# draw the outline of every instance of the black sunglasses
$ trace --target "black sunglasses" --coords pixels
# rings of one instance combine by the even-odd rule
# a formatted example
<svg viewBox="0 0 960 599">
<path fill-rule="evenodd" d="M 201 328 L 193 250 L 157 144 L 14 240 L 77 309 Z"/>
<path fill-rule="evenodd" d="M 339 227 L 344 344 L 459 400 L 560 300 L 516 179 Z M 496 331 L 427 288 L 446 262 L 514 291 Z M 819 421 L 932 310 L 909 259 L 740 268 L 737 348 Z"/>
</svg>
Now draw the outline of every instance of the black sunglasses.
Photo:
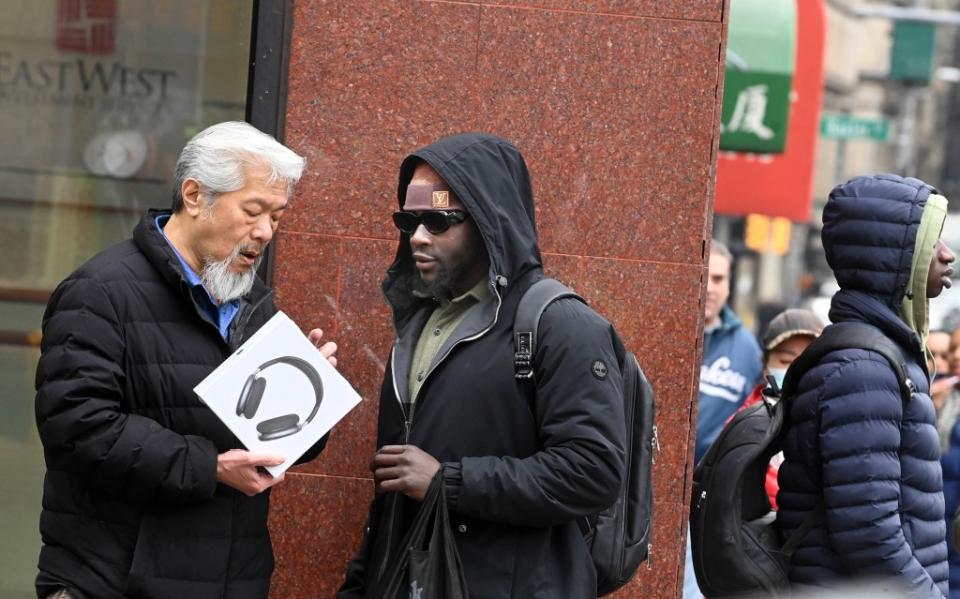
<svg viewBox="0 0 960 599">
<path fill-rule="evenodd" d="M 466 212 L 459 210 L 437 210 L 435 211 L 426 211 L 419 214 L 405 211 L 398 211 L 393 214 L 393 220 L 395 225 L 401 232 L 412 235 L 422 223 L 428 232 L 435 235 L 444 233 L 453 225 L 464 222 L 467 218 Z"/>
</svg>

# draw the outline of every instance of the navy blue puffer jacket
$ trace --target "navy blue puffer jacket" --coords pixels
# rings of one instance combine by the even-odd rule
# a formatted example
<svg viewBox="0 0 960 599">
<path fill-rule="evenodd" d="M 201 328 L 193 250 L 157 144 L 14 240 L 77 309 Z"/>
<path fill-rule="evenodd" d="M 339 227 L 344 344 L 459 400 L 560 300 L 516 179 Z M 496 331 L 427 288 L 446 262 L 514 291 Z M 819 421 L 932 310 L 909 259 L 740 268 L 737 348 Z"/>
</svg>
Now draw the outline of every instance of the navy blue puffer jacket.
<svg viewBox="0 0 960 599">
<path fill-rule="evenodd" d="M 830 315 L 831 322 L 860 321 L 875 326 L 900 346 L 908 364 L 908 375 L 918 389 L 904 406 L 892 368 L 878 352 L 856 349 L 833 352 L 803 376 L 789 411 L 790 423 L 784 446 L 785 461 L 779 470 L 778 527 L 787 536 L 816 510 L 823 508 L 824 520 L 807 535 L 791 559 L 789 576 L 796 586 L 824 587 L 855 579 L 868 579 L 904 587 L 914 597 L 940 597 L 948 594 L 943 487 L 934 409 L 929 394 L 928 376 L 919 338 L 897 314 L 910 276 L 915 241 L 926 199 L 934 190 L 920 181 L 887 175 L 856 178 L 834 190 L 824 212 L 823 246 L 841 289 L 833 298 Z"/>
</svg>

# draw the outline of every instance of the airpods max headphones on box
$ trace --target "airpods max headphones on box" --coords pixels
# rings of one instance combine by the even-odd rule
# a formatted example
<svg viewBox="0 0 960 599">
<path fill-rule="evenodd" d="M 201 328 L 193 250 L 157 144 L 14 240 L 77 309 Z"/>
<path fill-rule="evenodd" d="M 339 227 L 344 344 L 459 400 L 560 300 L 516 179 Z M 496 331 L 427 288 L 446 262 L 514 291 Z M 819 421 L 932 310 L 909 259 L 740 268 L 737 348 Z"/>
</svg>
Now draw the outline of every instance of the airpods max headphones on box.
<svg viewBox="0 0 960 599">
<path fill-rule="evenodd" d="M 323 387 L 321 378 L 312 365 L 305 360 L 291 356 L 282 356 L 263 363 L 249 376 L 242 389 L 236 409 L 237 416 L 243 416 L 250 420 L 254 417 L 261 402 L 266 385 L 266 380 L 259 376 L 260 372 L 276 364 L 286 364 L 296 368 L 305 374 L 310 381 L 315 393 L 315 405 L 305 420 L 301 421 L 297 414 L 289 414 L 269 419 L 257 424 L 257 429 L 260 441 L 266 441 L 278 439 L 292 435 L 298 432 L 315 417 L 321 404 L 323 393 Z"/>
</svg>

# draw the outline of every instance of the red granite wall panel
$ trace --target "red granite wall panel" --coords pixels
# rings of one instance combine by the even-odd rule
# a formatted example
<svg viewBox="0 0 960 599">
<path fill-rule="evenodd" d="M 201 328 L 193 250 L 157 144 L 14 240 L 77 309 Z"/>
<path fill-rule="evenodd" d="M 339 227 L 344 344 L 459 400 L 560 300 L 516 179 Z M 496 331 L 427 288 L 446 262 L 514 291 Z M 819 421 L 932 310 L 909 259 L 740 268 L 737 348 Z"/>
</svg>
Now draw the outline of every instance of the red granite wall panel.
<svg viewBox="0 0 960 599">
<path fill-rule="evenodd" d="M 284 224 L 293 230 L 361 237 L 394 237 L 389 217 L 395 207 L 397 157 L 437 136 L 477 128 L 475 104 L 478 84 L 475 59 L 480 9 L 478 5 L 442 2 L 313 0 L 296 3 L 291 48 L 286 141 L 308 158 L 308 169 L 300 186 L 299 200 Z"/>
<path fill-rule="evenodd" d="M 699 238 L 673 234 L 702 224 L 704 197 L 702 183 L 706 178 L 716 124 L 711 121 L 715 103 L 719 26 L 713 23 L 677 22 L 484 6 L 481 21 L 482 35 L 479 51 L 479 76 L 490 84 L 480 89 L 480 117 L 486 128 L 516 139 L 528 160 L 537 200 L 542 247 L 546 252 L 700 263 Z M 645 236 L 634 229 L 634 223 L 645 223 Z"/>
<path fill-rule="evenodd" d="M 654 472 L 656 504 L 653 559 L 618 597 L 676 597 L 681 581 L 702 321 L 703 247 L 710 224 L 724 25 L 723 0 L 514 0 L 449 2 L 420 0 L 296 0 L 291 48 L 286 142 L 308 157 L 308 169 L 278 238 L 275 278 L 278 302 L 304 329 L 320 325 L 339 345 L 340 368 L 365 400 L 335 429 L 324 453 L 315 462 L 296 468 L 276 490 L 270 519 L 278 556 L 272 597 L 330 597 L 342 579 L 346 559 L 356 550 L 372 487 L 367 466 L 374 449 L 378 394 L 393 335 L 389 313 L 378 286 L 397 249 L 390 215 L 396 208 L 396 170 L 406 153 L 443 135 L 470 130 L 486 130 L 512 139 L 527 157 L 534 182 L 538 222 L 546 272 L 573 286 L 618 327 L 628 346 L 637 353 L 657 393 L 661 449 Z"/>
<path fill-rule="evenodd" d="M 674 598 L 680 595 L 677 587 L 678 573 L 682 576 L 683 568 L 683 552 L 677 552 L 676 547 L 681 534 L 685 534 L 686 508 L 682 503 L 671 501 L 656 501 L 654 507 L 654 523 L 653 546 L 650 559 L 640 567 L 635 578 L 623 588 L 609 597 L 616 599 L 645 599 L 649 597 L 666 598 Z"/>
<path fill-rule="evenodd" d="M 290 476 L 272 491 L 270 520 L 271 536 L 276 556 L 276 574 L 272 580 L 271 597 L 286 599 L 313 599 L 333 597 L 342 580 L 346 565 L 360 541 L 365 515 L 373 487 L 370 480 L 300 474 Z"/>
<path fill-rule="evenodd" d="M 494 1 L 484 0 L 462 0 L 466 2 L 482 4 L 493 4 L 523 8 L 606 14 L 622 16 L 654 17 L 687 20 L 699 20 L 719 22 L 723 11 L 723 0 L 498 0 Z"/>
<path fill-rule="evenodd" d="M 552 254 L 543 254 L 544 268 L 546 275 L 557 279 L 575 290 L 580 288 L 580 283 L 582 271 L 582 263 L 583 259 L 579 256 Z"/>
<path fill-rule="evenodd" d="M 724 8 L 723 0 L 604 0 L 603 8 L 605 12 L 616 14 L 654 17 L 683 20 L 701 20 L 719 23 L 722 17 Z"/>
<path fill-rule="evenodd" d="M 274 276 L 277 281 L 284 281 L 283 285 L 276 286 L 274 299 L 291 319 L 298 323 L 304 331 L 319 327 L 324 331 L 325 336 L 331 339 L 339 338 L 337 331 L 338 316 L 336 303 L 340 260 L 340 242 L 336 237 L 304 234 L 283 231 L 276 239 Z"/>
<path fill-rule="evenodd" d="M 355 477 L 369 477 L 368 460 L 358 460 L 356 456 L 371 456 L 375 448 L 375 439 L 371 432 L 376 428 L 377 410 L 376 404 L 393 336 L 389 309 L 383 300 L 379 284 L 394 257 L 397 245 L 395 240 L 339 238 L 337 252 L 318 264 L 318 254 L 313 249 L 338 239 L 334 237 L 286 232 L 283 237 L 294 249 L 278 251 L 279 255 L 288 255 L 282 270 L 278 260 L 277 277 L 283 272 L 291 270 L 289 285 L 278 282 L 277 289 L 289 289 L 301 302 L 314 303 L 320 312 L 334 314 L 337 327 L 327 336 L 338 344 L 338 367 L 364 399 L 332 433 L 327 446 L 319 458 L 308 464 L 296 467 L 296 472 Z M 325 280 L 333 279 L 337 284 L 326 289 L 313 288 L 303 283 L 304 271 L 319 270 L 326 272 Z M 281 294 L 279 303 L 285 311 L 288 307 Z M 311 322 L 306 315 L 300 323 Z M 302 269 L 290 268 L 290 263 Z"/>
</svg>

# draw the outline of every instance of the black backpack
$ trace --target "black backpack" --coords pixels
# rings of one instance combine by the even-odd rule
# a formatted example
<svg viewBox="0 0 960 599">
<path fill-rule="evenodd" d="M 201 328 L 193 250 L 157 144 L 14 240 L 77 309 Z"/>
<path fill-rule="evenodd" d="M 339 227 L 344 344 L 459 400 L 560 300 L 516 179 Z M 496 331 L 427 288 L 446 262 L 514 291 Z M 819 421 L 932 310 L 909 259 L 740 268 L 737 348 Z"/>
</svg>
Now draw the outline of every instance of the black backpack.
<svg viewBox="0 0 960 599">
<path fill-rule="evenodd" d="M 618 498 L 609 508 L 579 523 L 588 543 L 597 573 L 598 596 L 608 594 L 628 583 L 643 560 L 649 560 L 652 552 L 652 532 L 653 490 L 652 471 L 658 444 L 653 391 L 634 354 L 626 350 L 619 336 L 615 335 L 614 340 L 616 356 L 622 372 L 626 431 L 626 472 Z M 581 297 L 558 281 L 548 278 L 538 281 L 527 290 L 519 303 L 514 322 L 515 372 L 517 379 L 532 379 L 538 326 L 543 311 L 554 301 L 561 298 L 574 298 L 587 303 Z"/>
<path fill-rule="evenodd" d="M 776 513 L 772 511 L 765 487 L 766 473 L 770 458 L 782 450 L 782 443 L 789 426 L 789 405 L 795 395 L 800 378 L 827 354 L 840 349 L 862 348 L 878 352 L 888 360 L 897 376 L 904 403 L 908 402 L 915 388 L 906 375 L 906 365 L 899 347 L 874 327 L 864 323 L 846 322 L 827 326 L 820 337 L 810 344 L 788 369 L 782 391 L 772 382 L 764 392 L 764 401 L 739 412 L 728 422 L 694 470 L 690 516 L 690 530 L 694 570 L 701 592 L 712 599 L 757 593 L 763 596 L 778 596 L 789 588 L 788 570 L 791 556 L 808 532 L 824 520 L 822 504 L 784 542 L 775 528 Z M 777 396 L 781 398 L 774 403 L 767 398 Z"/>
</svg>

